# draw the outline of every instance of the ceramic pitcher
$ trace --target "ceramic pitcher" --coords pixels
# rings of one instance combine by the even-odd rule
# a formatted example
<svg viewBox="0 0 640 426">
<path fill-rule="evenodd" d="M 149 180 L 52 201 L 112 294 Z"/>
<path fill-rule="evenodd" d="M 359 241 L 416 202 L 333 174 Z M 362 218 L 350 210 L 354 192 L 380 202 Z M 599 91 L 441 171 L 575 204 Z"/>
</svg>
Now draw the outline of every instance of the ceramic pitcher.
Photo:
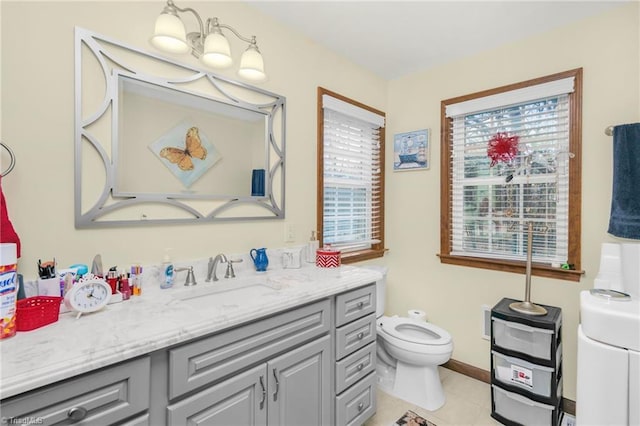
<svg viewBox="0 0 640 426">
<path fill-rule="evenodd" d="M 250 255 L 254 263 L 255 267 L 257 271 L 266 271 L 269 263 L 268 258 L 266 252 L 266 248 L 262 248 L 256 249 L 255 248 L 250 250 Z"/>
</svg>

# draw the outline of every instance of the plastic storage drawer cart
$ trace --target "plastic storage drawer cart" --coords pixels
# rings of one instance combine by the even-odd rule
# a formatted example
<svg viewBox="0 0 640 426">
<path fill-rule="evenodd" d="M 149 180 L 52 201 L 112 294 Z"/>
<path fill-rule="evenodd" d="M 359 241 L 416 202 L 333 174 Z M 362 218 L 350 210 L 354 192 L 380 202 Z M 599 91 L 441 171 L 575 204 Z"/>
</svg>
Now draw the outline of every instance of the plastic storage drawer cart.
<svg viewBox="0 0 640 426">
<path fill-rule="evenodd" d="M 562 347 L 561 332 L 562 314 L 560 308 L 544 305 L 548 313 L 543 316 L 534 316 L 519 313 L 510 309 L 509 305 L 517 300 L 504 298 L 491 310 L 491 355 L 492 417 L 503 424 L 511 426 L 522 425 L 535 425 L 560 426 L 562 418 Z"/>
</svg>

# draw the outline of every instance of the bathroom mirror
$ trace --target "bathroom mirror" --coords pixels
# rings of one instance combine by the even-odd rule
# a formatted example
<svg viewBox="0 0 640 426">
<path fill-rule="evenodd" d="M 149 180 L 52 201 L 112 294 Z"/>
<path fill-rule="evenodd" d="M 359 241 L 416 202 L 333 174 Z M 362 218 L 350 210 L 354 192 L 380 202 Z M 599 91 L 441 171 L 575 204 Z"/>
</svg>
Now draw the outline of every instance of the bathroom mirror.
<svg viewBox="0 0 640 426">
<path fill-rule="evenodd" d="M 76 88 L 75 123 L 75 222 L 77 228 L 169 223 L 189 223 L 284 218 L 285 97 L 137 49 L 81 28 L 75 28 L 75 82 Z"/>
</svg>

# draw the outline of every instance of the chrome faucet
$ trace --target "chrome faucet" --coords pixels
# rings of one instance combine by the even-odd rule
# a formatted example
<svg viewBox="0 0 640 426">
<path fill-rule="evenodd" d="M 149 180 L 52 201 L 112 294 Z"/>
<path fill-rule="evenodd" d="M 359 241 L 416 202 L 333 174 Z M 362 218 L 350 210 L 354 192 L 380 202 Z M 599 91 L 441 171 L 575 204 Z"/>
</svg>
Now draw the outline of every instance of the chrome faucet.
<svg viewBox="0 0 640 426">
<path fill-rule="evenodd" d="M 217 267 L 219 262 L 231 264 L 227 258 L 224 254 L 219 254 L 214 257 L 209 259 L 208 268 L 208 272 L 207 277 L 205 281 L 208 282 L 214 281 L 218 281 L 218 278 L 216 272 Z M 228 265 L 227 270 L 228 272 L 229 267 Z"/>
<path fill-rule="evenodd" d="M 242 262 L 242 259 L 237 260 L 233 260 L 229 259 L 223 254 L 218 254 L 213 258 L 209 257 L 208 268 L 208 273 L 205 282 L 218 281 L 217 272 L 217 267 L 220 262 L 227 263 L 226 271 L 224 277 L 225 278 L 235 278 L 235 272 L 233 268 L 233 263 L 237 263 Z"/>
</svg>

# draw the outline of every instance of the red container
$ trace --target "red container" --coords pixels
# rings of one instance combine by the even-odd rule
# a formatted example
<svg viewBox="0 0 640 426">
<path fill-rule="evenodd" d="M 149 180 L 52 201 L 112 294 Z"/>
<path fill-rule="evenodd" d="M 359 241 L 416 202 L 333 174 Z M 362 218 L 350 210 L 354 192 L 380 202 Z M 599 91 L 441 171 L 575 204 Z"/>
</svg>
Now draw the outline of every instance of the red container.
<svg viewBox="0 0 640 426">
<path fill-rule="evenodd" d="M 17 304 L 16 321 L 17 331 L 26 331 L 33 330 L 46 325 L 56 322 L 59 316 L 60 306 L 62 299 L 61 297 L 37 296 L 19 300 L 18 299 Z"/>
<path fill-rule="evenodd" d="M 341 264 L 341 252 L 338 250 L 334 250 L 330 248 L 324 247 L 326 248 L 316 249 L 316 267 L 327 268 L 339 267 Z"/>
</svg>

